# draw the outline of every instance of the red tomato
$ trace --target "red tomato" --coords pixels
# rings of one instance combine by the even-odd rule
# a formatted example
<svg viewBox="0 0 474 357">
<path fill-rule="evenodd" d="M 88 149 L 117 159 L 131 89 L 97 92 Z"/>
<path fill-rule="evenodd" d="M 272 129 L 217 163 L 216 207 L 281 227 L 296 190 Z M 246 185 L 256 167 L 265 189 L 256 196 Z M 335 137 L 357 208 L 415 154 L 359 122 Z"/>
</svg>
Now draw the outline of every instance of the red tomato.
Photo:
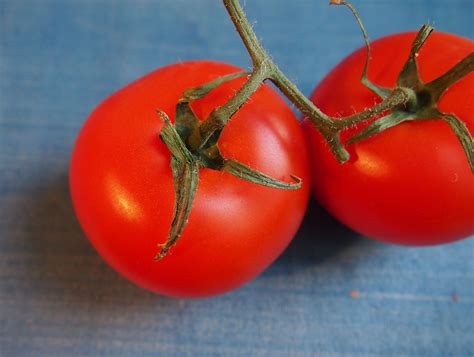
<svg viewBox="0 0 474 357">
<path fill-rule="evenodd" d="M 219 145 L 223 155 L 240 161 L 277 179 L 291 182 L 290 173 L 303 179 L 303 188 L 288 191 L 260 186 L 237 178 L 227 173 L 208 169 L 201 169 L 197 193 L 187 226 L 178 242 L 160 262 L 152 259 L 159 250 L 157 244 L 166 242 L 170 226 L 175 202 L 169 152 L 158 136 L 164 124 L 154 109 L 164 110 L 174 122 L 175 105 L 185 89 L 204 84 L 217 77 L 241 70 L 228 64 L 208 61 L 194 61 L 170 65 L 149 74 L 113 94 L 94 110 L 81 130 L 73 151 L 70 169 L 70 185 L 73 202 L 80 222 L 87 236 L 103 258 L 120 273 L 142 287 L 166 295 L 188 297 L 208 296 L 231 290 L 254 278 L 276 259 L 289 243 L 297 230 L 304 214 L 309 193 L 309 168 L 303 133 L 293 113 L 277 93 L 267 86 L 262 86 L 231 120 L 223 132 Z M 228 100 L 245 80 L 241 78 L 221 85 L 204 98 L 191 104 L 200 119 L 207 117 L 212 109 Z"/>
<path fill-rule="evenodd" d="M 461 145 L 449 126 L 441 120 L 428 120 L 401 124 L 348 148 L 352 158 L 348 163 L 342 165 L 337 162 L 319 133 L 312 128 L 306 127 L 312 171 L 312 191 L 321 204 L 338 219 L 348 226 L 366 236 L 384 241 L 408 245 L 428 245 L 450 242 L 474 234 L 474 178 Z M 331 116 L 349 115 L 373 105 L 381 100 L 359 82 L 367 51 L 362 48 L 352 54 L 340 63 L 316 88 L 311 97 L 314 103 Z M 442 74 L 474 50 L 474 42 L 451 34 L 435 32 L 428 39 L 417 58 L 421 79 L 427 83 Z M 385 37 L 374 42 L 368 76 L 374 83 L 393 88 L 399 73 L 408 56 L 415 33 L 409 32 Z M 455 114 L 466 123 L 470 132 L 474 133 L 474 72 L 450 87 L 438 103 L 441 111 Z M 356 131 L 352 128 L 342 135 L 343 140 Z"/>
</svg>

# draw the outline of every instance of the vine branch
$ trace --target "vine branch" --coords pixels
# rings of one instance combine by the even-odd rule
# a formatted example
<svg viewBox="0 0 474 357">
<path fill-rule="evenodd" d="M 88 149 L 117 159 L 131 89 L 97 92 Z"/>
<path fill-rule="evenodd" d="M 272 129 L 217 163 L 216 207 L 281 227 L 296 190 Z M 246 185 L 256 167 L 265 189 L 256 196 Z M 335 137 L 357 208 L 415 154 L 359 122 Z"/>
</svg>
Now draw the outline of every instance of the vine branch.
<svg viewBox="0 0 474 357">
<path fill-rule="evenodd" d="M 368 35 L 360 17 L 354 6 L 350 3 L 344 0 L 331 0 L 330 3 L 332 5 L 342 5 L 347 7 L 351 12 L 355 18 L 363 35 L 364 40 L 366 48 L 366 58 L 364 66 L 361 77 L 361 83 L 363 84 L 374 93 L 380 97 L 381 99 L 385 99 L 390 93 L 390 89 L 377 85 L 368 79 L 368 70 L 369 62 L 371 58 L 371 48 Z"/>
<path fill-rule="evenodd" d="M 222 0 L 237 31 L 242 39 L 253 62 L 253 70 L 247 81 L 239 91 L 228 102 L 214 110 L 207 119 L 201 123 L 200 134 L 204 141 L 204 146 L 217 142 L 221 132 L 226 123 L 245 102 L 261 83 L 267 79 L 271 80 L 295 105 L 310 121 L 313 125 L 324 137 L 338 160 L 342 163 L 349 159 L 349 154 L 341 142 L 339 137 L 342 129 L 360 122 L 365 121 L 386 111 L 396 106 L 406 104 L 409 99 L 409 93 L 400 93 L 406 90 L 400 88 L 397 93 L 388 96 L 380 103 L 359 113 L 341 118 L 334 118 L 327 115 L 311 102 L 283 72 L 276 65 L 264 49 L 254 32 L 238 0 Z"/>
<path fill-rule="evenodd" d="M 188 220 L 198 185 L 200 168 L 206 168 L 224 171 L 245 180 L 268 187 L 291 190 L 301 188 L 301 181 L 297 176 L 290 175 L 293 182 L 280 181 L 237 161 L 223 157 L 220 152 L 218 142 L 223 129 L 232 116 L 240 109 L 265 80 L 271 80 L 280 90 L 308 119 L 317 130 L 322 134 L 338 161 L 342 163 L 349 159 L 349 154 L 340 139 L 340 132 L 349 127 L 376 118 L 372 122 L 349 138 L 345 144 L 352 144 L 388 129 L 405 121 L 422 120 L 438 118 L 447 122 L 463 147 L 472 170 L 474 173 L 474 150 L 473 139 L 466 125 L 453 114 L 440 112 L 436 102 L 448 87 L 474 70 L 474 53 L 470 54 L 440 77 L 426 84 L 420 78 L 416 59 L 417 55 L 433 29 L 427 24 L 421 28 L 412 44 L 410 54 L 398 77 L 396 87 L 392 89 L 379 86 L 371 82 L 367 76 L 371 52 L 367 33 L 357 12 L 352 5 L 344 0 L 331 0 L 331 4 L 343 5 L 349 8 L 356 19 L 363 34 L 367 51 L 360 81 L 369 89 L 380 97 L 381 102 L 360 112 L 342 117 L 331 117 L 315 106 L 277 66 L 260 43 L 238 0 L 223 0 L 224 5 L 252 60 L 253 68 L 251 72 L 239 72 L 218 78 L 207 84 L 186 90 L 176 107 L 176 117 L 174 126 L 165 113 L 158 109 L 158 113 L 165 123 L 160 136 L 169 149 L 171 156 L 171 168 L 175 185 L 176 202 L 171 227 L 167 241 L 160 245 L 160 250 L 154 259 L 161 260 L 180 237 Z M 190 106 L 190 102 L 203 97 L 224 82 L 247 75 L 245 83 L 225 104 L 212 110 L 208 117 L 202 121 L 197 118 Z"/>
</svg>

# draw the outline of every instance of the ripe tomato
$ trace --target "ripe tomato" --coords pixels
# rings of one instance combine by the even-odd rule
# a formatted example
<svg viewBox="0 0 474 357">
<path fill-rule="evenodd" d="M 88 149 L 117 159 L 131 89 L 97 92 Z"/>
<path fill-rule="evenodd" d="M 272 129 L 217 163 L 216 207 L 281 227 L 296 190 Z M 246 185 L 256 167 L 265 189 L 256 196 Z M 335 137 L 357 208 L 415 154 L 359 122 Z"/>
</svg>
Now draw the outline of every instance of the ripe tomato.
<svg viewBox="0 0 474 357">
<path fill-rule="evenodd" d="M 224 172 L 201 168 L 198 188 L 188 223 L 179 241 L 161 261 L 155 262 L 153 258 L 159 250 L 157 244 L 165 242 L 169 232 L 175 201 L 169 151 L 158 136 L 164 124 L 154 111 L 158 108 L 166 112 L 174 122 L 175 105 L 185 89 L 204 84 L 220 76 L 241 70 L 228 64 L 208 61 L 194 61 L 175 64 L 156 70 L 113 94 L 94 110 L 80 132 L 72 154 L 70 173 L 71 194 L 78 218 L 86 234 L 99 253 L 113 268 L 138 285 L 161 294 L 186 297 L 207 296 L 222 293 L 235 288 L 255 277 L 274 261 L 289 243 L 298 228 L 304 214 L 309 193 L 309 170 L 304 135 L 293 113 L 277 93 L 267 86 L 262 86 L 232 119 L 223 131 L 219 145 L 223 155 L 240 161 L 277 179 L 291 182 L 290 173 L 303 179 L 303 188 L 288 191 L 260 186 L 237 178 Z M 245 79 L 239 78 L 217 88 L 207 96 L 191 104 L 198 117 L 204 118 L 217 106 L 224 104 L 242 84 Z"/>
<path fill-rule="evenodd" d="M 474 179 L 461 145 L 449 126 L 440 119 L 414 122 L 406 122 L 348 147 L 352 160 L 342 165 L 337 162 L 319 133 L 312 128 L 306 127 L 312 171 L 312 191 L 321 204 L 340 221 L 366 236 L 384 241 L 408 245 L 428 245 L 449 242 L 474 234 Z M 362 48 L 345 58 L 317 87 L 311 97 L 314 103 L 331 116 L 349 115 L 373 105 L 381 99 L 361 84 L 360 79 L 367 51 Z M 421 79 L 426 82 L 438 77 L 474 50 L 474 42 L 451 34 L 436 32 L 430 36 L 417 57 Z M 368 76 L 376 84 L 393 88 L 399 73 L 408 56 L 415 33 L 409 32 L 385 37 L 374 42 Z M 474 72 L 450 87 L 437 104 L 442 112 L 455 114 L 465 122 L 470 132 L 474 134 Z M 342 136 L 343 141 L 361 127 L 348 129 Z"/>
</svg>

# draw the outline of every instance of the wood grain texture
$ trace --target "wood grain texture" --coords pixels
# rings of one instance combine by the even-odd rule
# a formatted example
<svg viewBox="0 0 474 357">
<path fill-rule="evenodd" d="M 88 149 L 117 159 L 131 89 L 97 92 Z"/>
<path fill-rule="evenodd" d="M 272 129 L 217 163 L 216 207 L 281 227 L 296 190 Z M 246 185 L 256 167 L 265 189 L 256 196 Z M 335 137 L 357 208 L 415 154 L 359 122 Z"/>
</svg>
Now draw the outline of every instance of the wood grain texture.
<svg viewBox="0 0 474 357">
<path fill-rule="evenodd" d="M 144 291 L 123 280 L 100 259 L 85 238 L 75 218 L 68 192 L 68 161 L 73 142 L 88 113 L 105 96 L 139 76 L 167 63 L 194 58 L 213 58 L 248 67 L 249 60 L 220 3 L 213 1 L 120 1 L 0 0 L 0 356 L 105 355 L 215 355 L 288 356 L 383 355 L 474 356 L 474 239 L 435 248 L 409 249 L 376 243 L 359 236 L 335 222 L 312 201 L 300 232 L 284 255 L 255 281 L 232 293 L 211 299 L 193 300 L 167 299 Z M 257 19 L 256 30 L 275 59 L 307 94 L 332 66 L 363 42 L 347 10 L 328 7 L 325 1 L 273 1 L 269 12 L 264 11 L 265 0 L 245 2 L 250 19 Z M 473 1 L 392 1 L 357 2 L 372 38 L 403 29 L 413 29 L 427 21 L 439 28 L 473 38 Z M 310 41 L 306 45 L 294 36 Z"/>
</svg>

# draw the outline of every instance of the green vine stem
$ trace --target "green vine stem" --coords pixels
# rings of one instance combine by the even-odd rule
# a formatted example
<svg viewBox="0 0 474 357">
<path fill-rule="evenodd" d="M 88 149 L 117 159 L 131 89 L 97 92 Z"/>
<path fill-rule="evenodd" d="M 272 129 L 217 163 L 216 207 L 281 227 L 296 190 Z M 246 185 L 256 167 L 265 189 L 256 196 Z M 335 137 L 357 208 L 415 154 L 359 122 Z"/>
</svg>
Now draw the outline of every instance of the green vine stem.
<svg viewBox="0 0 474 357">
<path fill-rule="evenodd" d="M 265 80 L 271 80 L 281 91 L 310 121 L 315 128 L 322 134 L 338 161 L 344 164 L 349 158 L 349 154 L 340 138 L 340 134 L 345 128 L 376 118 L 371 123 L 348 139 L 345 144 L 352 144 L 388 129 L 405 121 L 422 120 L 438 118 L 447 122 L 463 147 L 472 171 L 474 172 L 474 150 L 473 139 L 465 124 L 452 113 L 442 113 L 437 107 L 437 101 L 448 87 L 474 70 L 474 53 L 470 54 L 441 76 L 426 84 L 419 77 L 416 56 L 434 28 L 427 25 L 422 26 L 412 44 L 410 54 L 398 78 L 396 87 L 391 89 L 379 86 L 369 80 L 367 75 L 371 52 L 369 40 L 361 20 L 355 8 L 345 0 L 330 0 L 330 4 L 347 6 L 356 19 L 364 37 L 367 53 L 365 64 L 361 76 L 361 82 L 369 89 L 379 96 L 380 102 L 358 113 L 342 117 L 332 117 L 327 115 L 314 105 L 276 65 L 261 44 L 251 26 L 238 0 L 223 0 L 224 5 L 253 62 L 253 71 L 236 73 L 222 77 L 200 87 L 186 90 L 176 107 L 176 121 L 173 126 L 164 112 L 158 111 L 165 124 L 160 136 L 170 150 L 172 171 L 175 184 L 176 204 L 169 236 L 154 259 L 161 260 L 179 238 L 187 222 L 197 188 L 199 173 L 201 168 L 225 171 L 242 179 L 258 184 L 279 189 L 298 189 L 301 185 L 301 179 L 291 175 L 293 183 L 276 180 L 239 162 L 222 157 L 218 147 L 218 141 L 223 129 L 234 114 L 238 111 Z M 223 105 L 214 109 L 202 122 L 197 118 L 188 103 L 202 97 L 225 81 L 233 79 L 240 76 L 247 76 L 247 80 L 237 92 Z"/>
<path fill-rule="evenodd" d="M 378 127 L 383 130 L 407 120 L 426 120 L 428 113 L 433 114 L 437 111 L 436 102 L 446 88 L 474 70 L 474 60 L 472 52 L 445 74 L 426 85 L 419 79 L 416 57 L 428 37 L 433 30 L 432 26 L 426 25 L 422 26 L 413 42 L 409 57 L 398 79 L 397 86 L 392 89 L 379 87 L 371 82 L 366 76 L 370 58 L 370 46 L 367 34 L 355 9 L 349 2 L 342 0 L 332 0 L 331 4 L 347 6 L 356 18 L 364 36 L 367 49 L 366 61 L 362 74 L 361 81 L 370 89 L 380 96 L 381 102 L 363 111 L 349 116 L 334 118 L 325 114 L 300 92 L 294 83 L 289 80 L 273 61 L 262 46 L 254 32 L 238 0 L 222 0 L 237 31 L 242 39 L 253 62 L 253 71 L 249 78 L 250 85 L 245 84 L 229 102 L 220 107 L 215 109 L 207 119 L 203 121 L 200 130 L 201 136 L 205 138 L 213 137 L 216 143 L 222 129 L 238 108 L 240 108 L 259 85 L 258 81 L 271 80 L 294 105 L 308 118 L 316 129 L 323 135 L 337 159 L 342 163 L 349 159 L 349 154 L 340 140 L 340 132 L 346 128 L 379 116 L 390 110 L 393 114 L 393 121 L 391 116 L 382 116 L 385 125 Z M 454 121 L 452 114 L 440 113 L 439 118 L 448 121 L 463 147 L 472 170 L 474 172 L 473 138 L 463 123 L 458 119 Z M 418 100 L 421 91 L 432 91 L 433 105 L 422 108 Z M 372 126 L 368 131 L 361 133 L 349 143 L 361 140 L 382 130 L 374 130 Z"/>
<path fill-rule="evenodd" d="M 361 77 L 361 83 L 365 85 L 369 89 L 380 97 L 380 98 L 385 99 L 390 93 L 390 89 L 375 84 L 368 79 L 368 68 L 371 57 L 371 48 L 368 35 L 363 25 L 362 21 L 355 8 L 352 4 L 347 2 L 343 0 L 331 0 L 329 5 L 342 5 L 348 7 L 352 13 L 356 20 L 362 32 L 364 39 L 366 47 L 366 58 L 364 66 Z"/>
<path fill-rule="evenodd" d="M 384 101 L 360 113 L 340 118 L 334 118 L 330 117 L 317 108 L 277 66 L 265 50 L 257 38 L 238 0 L 223 0 L 228 13 L 245 45 L 253 62 L 253 72 L 248 81 L 235 95 L 230 101 L 214 110 L 207 119 L 203 121 L 200 130 L 200 135 L 207 140 L 212 137 L 216 143 L 221 130 L 236 111 L 241 107 L 264 80 L 270 79 L 285 95 L 311 122 L 323 135 L 338 160 L 342 163 L 349 159 L 349 154 L 340 141 L 339 135 L 341 130 L 356 123 L 367 120 L 382 113 L 391 108 L 408 102 L 410 94 L 406 89 L 402 88 L 392 92 Z"/>
</svg>

